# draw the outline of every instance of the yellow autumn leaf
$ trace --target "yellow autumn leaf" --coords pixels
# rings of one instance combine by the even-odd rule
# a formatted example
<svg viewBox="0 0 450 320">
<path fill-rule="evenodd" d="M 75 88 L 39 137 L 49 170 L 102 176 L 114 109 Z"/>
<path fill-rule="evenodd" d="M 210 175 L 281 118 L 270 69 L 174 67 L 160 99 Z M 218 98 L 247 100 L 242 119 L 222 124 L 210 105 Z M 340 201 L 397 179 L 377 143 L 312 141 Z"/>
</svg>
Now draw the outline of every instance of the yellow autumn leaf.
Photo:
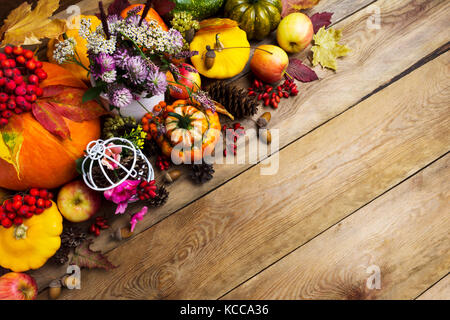
<svg viewBox="0 0 450 320">
<path fill-rule="evenodd" d="M 320 64 L 324 67 L 332 69 L 337 71 L 337 63 L 336 59 L 342 56 L 346 56 L 351 49 L 345 45 L 341 45 L 338 43 L 341 38 L 341 30 L 336 30 L 332 28 L 325 29 L 323 26 L 313 37 L 314 45 L 311 50 L 313 51 L 313 60 L 312 62 L 314 66 Z"/>
<path fill-rule="evenodd" d="M 3 47 L 8 44 L 15 45 L 26 45 L 39 44 L 41 38 L 56 38 L 66 31 L 66 22 L 62 20 L 58 19 L 51 20 L 50 18 L 55 10 L 59 7 L 59 0 L 40 0 L 33 11 L 31 5 L 25 2 L 11 12 L 5 20 L 0 32 L 0 39 L 3 39 L 0 47 Z"/>
</svg>

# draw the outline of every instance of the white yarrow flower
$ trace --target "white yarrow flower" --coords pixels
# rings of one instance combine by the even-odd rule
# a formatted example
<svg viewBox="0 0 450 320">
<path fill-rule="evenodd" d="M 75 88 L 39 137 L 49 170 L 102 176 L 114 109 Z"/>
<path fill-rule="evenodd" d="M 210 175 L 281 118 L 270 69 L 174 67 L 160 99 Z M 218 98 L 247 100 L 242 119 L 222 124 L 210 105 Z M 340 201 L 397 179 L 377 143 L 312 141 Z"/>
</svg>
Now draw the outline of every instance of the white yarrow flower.
<svg viewBox="0 0 450 320">
<path fill-rule="evenodd" d="M 62 64 L 67 61 L 72 59 L 75 54 L 75 50 L 76 42 L 74 38 L 69 38 L 65 40 L 57 43 L 54 50 L 53 54 L 53 58 L 60 64 Z"/>
</svg>

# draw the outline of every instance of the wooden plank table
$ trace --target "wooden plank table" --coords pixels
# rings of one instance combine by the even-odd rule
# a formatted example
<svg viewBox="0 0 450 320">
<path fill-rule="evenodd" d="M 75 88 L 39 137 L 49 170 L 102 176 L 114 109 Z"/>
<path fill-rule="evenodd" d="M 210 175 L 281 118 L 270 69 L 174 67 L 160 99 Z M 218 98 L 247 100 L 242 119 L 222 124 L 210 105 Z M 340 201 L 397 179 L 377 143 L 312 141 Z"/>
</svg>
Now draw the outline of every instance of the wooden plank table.
<svg viewBox="0 0 450 320">
<path fill-rule="evenodd" d="M 338 73 L 314 67 L 321 80 L 299 85 L 300 95 L 282 102 L 277 110 L 272 112 L 271 129 L 279 129 L 279 150 L 270 150 L 254 163 L 216 165 L 214 180 L 196 187 L 185 176 L 168 187 L 171 194 L 167 204 L 153 211 L 138 225 L 136 234 L 126 241 L 115 242 L 106 231 L 96 239 L 93 248 L 104 252 L 119 267 L 111 271 L 82 270 L 82 290 L 65 290 L 61 298 L 68 299 L 403 299 L 449 299 L 450 243 L 450 154 L 450 60 L 449 45 L 450 23 L 450 3 L 444 0 L 323 0 L 307 14 L 324 11 L 334 12 L 333 27 L 344 30 L 342 42 L 353 48 L 350 55 L 338 61 Z M 47 265 L 33 273 L 42 289 L 64 273 L 66 267 Z M 96 13 L 97 0 L 84 0 L 78 3 L 83 13 Z M 366 281 L 374 270 L 380 273 L 380 288 L 369 288 Z M 279 161 L 279 170 L 273 175 L 260 174 L 270 161 Z M 379 29 L 368 28 L 368 21 L 375 12 L 380 12 L 381 25 Z M 232 80 L 240 86 L 248 86 L 251 76 L 246 72 Z M 112 229 L 125 225 L 127 217 L 114 217 Z M 247 128 L 253 128 L 255 117 L 240 122 Z M 247 147 L 246 160 L 258 155 Z M 295 56 L 307 61 L 306 52 Z M 63 6 L 59 16 L 66 17 Z M 65 6 L 77 1 L 64 1 Z"/>
</svg>

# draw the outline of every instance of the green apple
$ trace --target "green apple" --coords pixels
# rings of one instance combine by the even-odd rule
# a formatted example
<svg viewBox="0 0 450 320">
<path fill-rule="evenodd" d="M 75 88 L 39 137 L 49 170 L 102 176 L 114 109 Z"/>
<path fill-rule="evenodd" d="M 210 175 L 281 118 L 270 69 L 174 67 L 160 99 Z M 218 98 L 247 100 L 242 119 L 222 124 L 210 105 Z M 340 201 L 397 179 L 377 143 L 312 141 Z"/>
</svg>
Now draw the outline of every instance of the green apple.
<svg viewBox="0 0 450 320">
<path fill-rule="evenodd" d="M 296 53 L 301 51 L 307 47 L 311 43 L 313 36 L 314 32 L 312 22 L 308 16 L 299 12 L 295 12 L 297 13 L 292 13 L 283 18 L 280 23 L 277 30 L 277 40 L 279 45 L 286 51 L 290 53 Z"/>
<path fill-rule="evenodd" d="M 77 180 L 63 186 L 58 194 L 57 203 L 59 209 L 64 218 L 72 222 L 81 222 L 87 220 L 97 213 L 101 206 L 102 199 L 100 194 L 89 188 L 82 180 Z"/>
</svg>

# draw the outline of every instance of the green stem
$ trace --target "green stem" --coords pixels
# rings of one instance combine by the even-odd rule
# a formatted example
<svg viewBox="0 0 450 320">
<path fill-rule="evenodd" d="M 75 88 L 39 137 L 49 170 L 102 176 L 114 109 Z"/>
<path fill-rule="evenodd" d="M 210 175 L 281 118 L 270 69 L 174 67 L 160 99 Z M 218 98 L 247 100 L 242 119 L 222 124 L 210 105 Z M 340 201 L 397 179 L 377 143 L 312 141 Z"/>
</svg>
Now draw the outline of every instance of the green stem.
<svg viewBox="0 0 450 320">
<path fill-rule="evenodd" d="M 190 117 L 188 116 L 183 117 L 182 115 L 172 112 L 170 112 L 167 114 L 178 119 L 179 120 L 178 125 L 178 127 L 185 129 L 189 129 L 189 128 L 191 121 Z"/>
<path fill-rule="evenodd" d="M 142 57 L 147 60 L 149 59 L 144 53 L 134 40 L 133 40 L 121 32 L 119 32 L 122 36 L 133 43 L 133 44 L 139 52 Z"/>
<path fill-rule="evenodd" d="M 138 100 L 136 100 L 147 113 L 150 113 L 150 111 Z"/>
<path fill-rule="evenodd" d="M 231 49 L 242 49 L 240 48 L 245 49 L 243 48 L 247 49 L 247 48 L 251 49 L 260 50 L 270 54 L 273 55 L 273 53 L 267 50 L 259 48 L 259 47 L 250 46 L 248 47 L 225 47 L 221 49 L 219 50 Z M 220 51 L 218 50 L 220 49 L 213 48 L 209 50 L 218 51 Z"/>
<path fill-rule="evenodd" d="M 72 60 L 67 60 L 70 61 L 72 63 L 73 63 L 81 67 L 87 71 L 89 72 L 91 71 L 87 68 L 79 61 L 74 57 Z"/>
</svg>

